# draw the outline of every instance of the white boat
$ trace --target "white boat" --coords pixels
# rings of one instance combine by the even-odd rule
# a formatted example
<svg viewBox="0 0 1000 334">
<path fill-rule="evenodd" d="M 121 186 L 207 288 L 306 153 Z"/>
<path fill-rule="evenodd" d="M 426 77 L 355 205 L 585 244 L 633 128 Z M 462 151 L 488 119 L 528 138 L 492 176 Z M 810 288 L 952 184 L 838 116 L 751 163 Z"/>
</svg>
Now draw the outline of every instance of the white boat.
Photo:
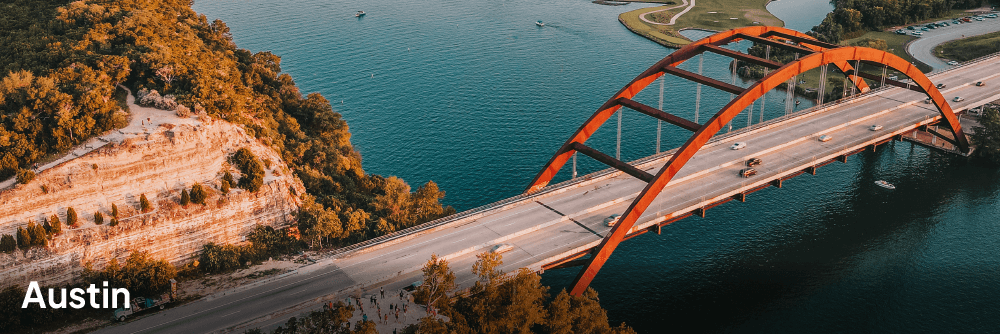
<svg viewBox="0 0 1000 334">
<path fill-rule="evenodd" d="M 538 20 L 540 21 L 536 21 L 535 24 L 540 27 L 543 27 L 545 25 L 542 21 Z"/>
<path fill-rule="evenodd" d="M 881 187 L 892 190 L 896 188 L 895 186 L 888 182 L 883 180 L 877 180 L 879 181 L 875 181 L 875 184 Z"/>
<path fill-rule="evenodd" d="M 360 17 L 365 15 L 367 14 L 363 11 L 358 11 L 355 16 L 358 17 Z"/>
</svg>

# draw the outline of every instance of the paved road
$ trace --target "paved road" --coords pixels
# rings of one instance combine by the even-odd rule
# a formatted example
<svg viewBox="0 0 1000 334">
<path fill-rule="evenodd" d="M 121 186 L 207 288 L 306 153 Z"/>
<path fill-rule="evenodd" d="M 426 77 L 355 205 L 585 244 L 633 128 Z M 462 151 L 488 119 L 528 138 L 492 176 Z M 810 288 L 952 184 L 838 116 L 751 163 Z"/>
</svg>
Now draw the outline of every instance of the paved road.
<svg viewBox="0 0 1000 334">
<path fill-rule="evenodd" d="M 940 70 L 952 67 L 933 55 L 933 49 L 938 45 L 953 40 L 974 36 L 993 32 L 1000 31 L 1000 19 L 986 19 L 983 21 L 974 21 L 958 25 L 952 25 L 947 27 L 932 29 L 924 33 L 922 37 L 910 43 L 907 48 L 907 52 L 920 61 L 930 66 L 935 70 Z"/>
<path fill-rule="evenodd" d="M 362 249 L 300 269 L 298 274 L 207 300 L 194 302 L 135 320 L 103 329 L 103 333 L 187 333 L 274 326 L 285 321 L 292 313 L 272 313 L 299 305 L 298 310 L 319 307 L 321 296 L 344 295 L 362 289 L 373 291 L 383 286 L 388 290 L 394 290 L 419 279 L 419 269 L 433 253 L 450 260 L 460 286 L 468 287 L 476 280 L 470 269 L 476 254 L 500 243 L 512 244 L 514 249 L 504 254 L 504 270 L 511 271 L 522 267 L 537 270 L 543 265 L 595 246 L 610 229 L 603 222 L 604 218 L 623 211 L 644 187 L 643 182 L 616 171 L 603 171 L 560 184 L 551 186 L 541 193 L 468 215 L 433 228 L 382 244 Z M 687 212 L 779 177 L 797 172 L 808 166 L 919 126 L 938 114 L 930 105 L 922 103 L 923 95 L 909 90 L 890 89 L 848 102 L 760 125 L 751 131 L 718 137 L 695 155 L 637 222 L 636 231 L 664 220 L 666 216 Z M 966 101 L 952 104 L 956 111 L 1000 98 L 1000 61 L 994 59 L 935 75 L 932 81 L 949 85 L 943 92 L 948 99 L 961 95 Z M 749 179 L 736 175 L 748 157 L 760 157 L 764 162 L 758 169 L 759 175 Z M 670 151 L 635 165 L 653 174 L 664 164 Z M 745 141 L 750 144 L 744 150 L 734 151 L 728 148 L 735 141 Z M 833 135 L 834 139 L 825 143 L 815 140 L 821 134 Z M 875 132 L 867 130 L 871 124 L 881 124 L 885 129 Z M 974 81 L 987 81 L 987 87 L 971 86 Z"/>
</svg>

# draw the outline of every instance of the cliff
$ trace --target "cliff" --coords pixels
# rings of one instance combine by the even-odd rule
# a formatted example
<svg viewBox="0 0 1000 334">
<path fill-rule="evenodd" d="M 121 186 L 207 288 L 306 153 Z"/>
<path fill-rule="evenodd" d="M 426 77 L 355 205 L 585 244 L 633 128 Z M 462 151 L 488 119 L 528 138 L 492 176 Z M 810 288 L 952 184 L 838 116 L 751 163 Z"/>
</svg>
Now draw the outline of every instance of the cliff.
<svg viewBox="0 0 1000 334">
<path fill-rule="evenodd" d="M 255 225 L 262 224 L 280 228 L 292 223 L 299 205 L 298 195 L 305 190 L 275 151 L 259 142 L 237 125 L 204 117 L 199 121 L 189 118 L 178 118 L 177 122 L 156 124 L 145 122 L 137 129 L 125 129 L 94 139 L 88 145 L 92 150 L 77 157 L 72 153 L 38 174 L 37 178 L 24 186 L 20 184 L 0 192 L 0 234 L 15 234 L 16 228 L 26 226 L 30 220 L 38 224 L 55 213 L 63 223 L 63 233 L 52 238 L 48 247 L 35 247 L 26 252 L 0 253 L 0 287 L 16 284 L 25 285 L 32 280 L 51 285 L 69 282 L 76 278 L 88 262 L 100 269 L 112 258 L 124 259 L 131 251 L 147 251 L 154 257 L 180 264 L 195 258 L 204 243 L 240 243 Z M 267 165 L 263 188 L 253 193 L 234 187 L 227 195 L 219 191 L 223 172 L 229 171 L 238 178 L 239 172 L 227 163 L 227 157 L 241 147 L 249 149 Z M 180 191 L 200 182 L 209 192 L 206 205 L 190 204 L 183 208 L 179 203 Z M 75 227 L 66 226 L 66 209 L 73 207 L 82 221 Z M 154 210 L 148 213 L 140 213 L 138 201 L 143 193 L 153 204 Z M 120 224 L 109 227 L 112 203 L 118 206 Z M 99 211 L 105 216 L 103 225 L 94 224 L 94 213 Z"/>
</svg>

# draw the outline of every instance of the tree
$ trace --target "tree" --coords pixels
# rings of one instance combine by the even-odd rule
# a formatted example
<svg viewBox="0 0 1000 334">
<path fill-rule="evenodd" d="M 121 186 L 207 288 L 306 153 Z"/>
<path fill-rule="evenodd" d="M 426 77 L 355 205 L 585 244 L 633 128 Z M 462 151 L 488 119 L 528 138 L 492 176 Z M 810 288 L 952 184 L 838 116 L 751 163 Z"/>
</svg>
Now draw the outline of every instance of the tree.
<svg viewBox="0 0 1000 334">
<path fill-rule="evenodd" d="M 18 227 L 16 231 L 16 239 L 18 247 L 22 250 L 26 250 L 31 247 L 32 244 L 31 235 L 28 230 L 21 227 Z"/>
<path fill-rule="evenodd" d="M 0 238 L 0 252 L 7 253 L 14 251 L 17 247 L 17 243 L 13 236 L 7 234 L 3 234 Z"/>
<path fill-rule="evenodd" d="M 618 328 L 611 328 L 608 323 L 606 311 L 600 306 L 597 292 L 593 288 L 589 288 L 580 296 L 570 296 L 564 288 L 548 306 L 549 313 L 544 323 L 545 331 L 552 334 L 599 333 L 634 333 L 634 331 L 623 325 Z"/>
<path fill-rule="evenodd" d="M 230 159 L 233 164 L 241 171 L 242 175 L 237 184 L 237 186 L 252 192 L 255 192 L 263 186 L 264 168 L 260 160 L 247 148 L 239 148 Z"/>
<path fill-rule="evenodd" d="M 176 277 L 177 272 L 175 267 L 164 260 L 151 258 L 147 252 L 131 252 L 124 264 L 120 264 L 117 259 L 112 259 L 103 270 L 95 271 L 87 264 L 83 274 L 84 280 L 89 282 L 96 283 L 107 280 L 110 286 L 127 288 L 133 296 L 152 296 L 160 294 L 170 288 L 170 280 Z"/>
<path fill-rule="evenodd" d="M 152 206 L 150 202 L 143 193 L 142 195 L 141 193 L 140 200 L 140 208 L 141 212 L 146 213 L 151 211 L 152 210 Z"/>
<path fill-rule="evenodd" d="M 222 181 L 227 183 L 231 186 L 235 184 L 235 181 L 232 175 L 229 171 L 225 171 L 225 172 L 222 178 Z"/>
<path fill-rule="evenodd" d="M 75 210 L 71 207 L 68 207 L 66 213 L 66 222 L 68 226 L 76 227 L 78 220 L 77 214 Z"/>
<path fill-rule="evenodd" d="M 207 194 L 203 188 L 203 186 L 196 182 L 192 187 L 190 193 L 190 200 L 192 203 L 204 205 L 207 198 Z"/>
<path fill-rule="evenodd" d="M 62 225 L 57 215 L 53 214 L 49 219 L 50 230 L 50 234 L 53 235 L 57 235 L 61 233 Z"/>
<path fill-rule="evenodd" d="M 225 195 L 226 193 L 227 195 L 230 190 L 230 182 L 223 180 L 222 179 L 220 187 L 220 192 Z"/>
<path fill-rule="evenodd" d="M 996 108 L 985 108 L 979 120 L 980 126 L 974 127 L 974 131 L 970 139 L 977 147 L 974 154 L 983 160 L 994 165 L 1000 165 L 1000 111 Z"/>
<path fill-rule="evenodd" d="M 433 307 L 440 310 L 447 310 L 450 305 L 449 296 L 455 288 L 455 275 L 450 269 L 446 260 L 439 260 L 436 254 L 432 254 L 431 258 L 423 267 L 423 283 L 414 291 L 414 302 L 424 304 L 428 311 Z"/>
<path fill-rule="evenodd" d="M 26 184 L 33 180 L 34 179 L 36 175 L 35 174 L 32 170 L 24 169 L 19 169 L 16 174 L 16 181 L 20 184 Z"/>
<path fill-rule="evenodd" d="M 180 203 L 182 206 L 186 206 L 190 203 L 191 199 L 186 189 L 182 189 L 180 199 Z"/>
<path fill-rule="evenodd" d="M 98 211 L 94 213 L 94 220 L 95 224 L 99 225 L 103 224 L 104 221 L 103 214 Z"/>
<path fill-rule="evenodd" d="M 44 247 L 47 246 L 47 234 L 42 226 L 33 222 L 29 222 L 26 231 L 31 234 L 31 239 L 30 244 L 33 246 L 40 246 Z"/>
<path fill-rule="evenodd" d="M 111 214 L 114 219 L 120 218 L 119 217 L 119 212 L 117 207 L 115 203 L 112 203 L 112 210 Z"/>
<path fill-rule="evenodd" d="M 342 224 L 338 216 L 334 211 L 325 209 L 321 204 L 315 202 L 314 197 L 310 195 L 303 195 L 303 202 L 299 209 L 298 218 L 298 225 L 299 229 L 304 235 L 306 239 L 312 242 L 319 242 L 319 247 L 322 248 L 323 240 L 330 238 L 341 238 L 343 231 Z"/>
</svg>

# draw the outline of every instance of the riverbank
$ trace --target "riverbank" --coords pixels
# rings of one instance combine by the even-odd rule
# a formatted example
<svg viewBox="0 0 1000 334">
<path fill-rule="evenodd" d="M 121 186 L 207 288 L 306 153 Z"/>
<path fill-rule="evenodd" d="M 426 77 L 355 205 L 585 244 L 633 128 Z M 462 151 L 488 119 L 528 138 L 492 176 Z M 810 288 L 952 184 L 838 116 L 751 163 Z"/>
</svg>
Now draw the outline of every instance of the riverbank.
<svg viewBox="0 0 1000 334">
<path fill-rule="evenodd" d="M 993 53 L 1000 52 L 1000 31 L 986 34 L 952 41 L 937 45 L 934 49 L 934 55 L 940 58 L 962 62 L 981 57 Z"/>
<path fill-rule="evenodd" d="M 751 0 L 747 1 L 725 0 L 686 0 L 679 4 L 674 2 L 656 1 L 671 4 L 667 6 L 644 8 L 620 14 L 619 21 L 632 32 L 665 46 L 673 48 L 678 48 L 688 44 L 693 41 L 680 34 L 680 30 L 695 29 L 711 31 L 723 31 L 741 27 L 756 25 L 784 26 L 784 22 L 770 13 L 765 7 L 771 0 Z"/>
</svg>

